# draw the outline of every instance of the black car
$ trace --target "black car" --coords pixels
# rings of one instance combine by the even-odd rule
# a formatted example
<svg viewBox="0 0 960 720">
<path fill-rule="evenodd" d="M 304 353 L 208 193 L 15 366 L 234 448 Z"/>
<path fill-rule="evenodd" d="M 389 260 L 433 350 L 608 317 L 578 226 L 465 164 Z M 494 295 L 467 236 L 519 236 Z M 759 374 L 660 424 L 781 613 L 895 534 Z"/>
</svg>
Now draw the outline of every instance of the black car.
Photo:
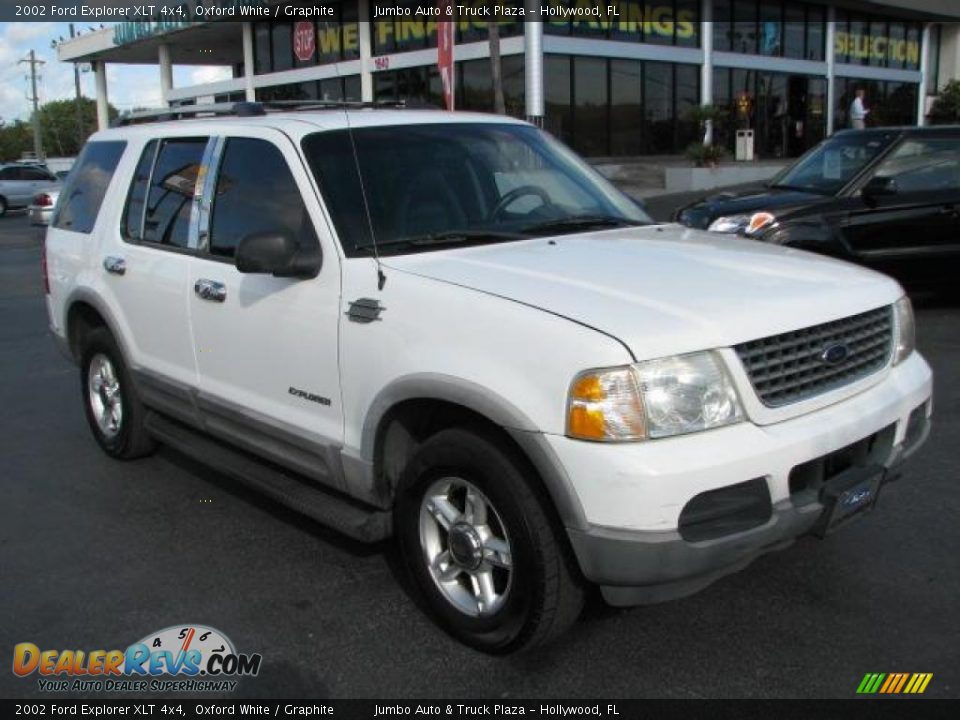
<svg viewBox="0 0 960 720">
<path fill-rule="evenodd" d="M 841 131 L 819 144 L 765 185 L 708 196 L 677 211 L 674 219 L 688 226 L 718 232 L 736 233 L 767 242 L 806 249 L 864 264 L 894 276 L 911 287 L 953 284 L 960 261 L 960 126 L 881 128 Z"/>
</svg>

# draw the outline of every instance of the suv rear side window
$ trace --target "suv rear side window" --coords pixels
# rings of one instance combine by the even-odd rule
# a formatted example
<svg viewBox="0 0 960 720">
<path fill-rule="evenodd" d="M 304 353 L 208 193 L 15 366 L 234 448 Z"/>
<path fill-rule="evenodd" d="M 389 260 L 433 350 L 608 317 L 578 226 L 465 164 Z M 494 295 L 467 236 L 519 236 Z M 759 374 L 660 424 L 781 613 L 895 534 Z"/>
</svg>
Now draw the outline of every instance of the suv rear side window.
<svg viewBox="0 0 960 720">
<path fill-rule="evenodd" d="M 125 239 L 135 241 L 142 241 L 145 203 L 150 174 L 156 156 L 157 140 L 151 140 L 145 147 L 137 166 L 132 181 L 125 208 L 122 229 L 122 233 Z"/>
<path fill-rule="evenodd" d="M 162 141 L 148 188 L 146 213 L 142 236 L 142 241 L 182 248 L 188 247 L 190 219 L 195 189 L 207 142 L 206 138 L 181 138 Z"/>
<path fill-rule="evenodd" d="M 280 150 L 268 141 L 246 138 L 231 138 L 227 140 L 217 180 L 212 212 L 209 252 L 220 257 L 233 257 L 239 242 L 246 234 L 286 232 L 305 246 L 315 246 L 318 241 L 298 186 Z"/>
<path fill-rule="evenodd" d="M 87 143 L 70 174 L 62 191 L 56 214 L 52 224 L 56 228 L 75 232 L 88 233 L 92 232 L 102 203 L 114 172 L 126 146 L 126 141 L 96 141 Z"/>
</svg>

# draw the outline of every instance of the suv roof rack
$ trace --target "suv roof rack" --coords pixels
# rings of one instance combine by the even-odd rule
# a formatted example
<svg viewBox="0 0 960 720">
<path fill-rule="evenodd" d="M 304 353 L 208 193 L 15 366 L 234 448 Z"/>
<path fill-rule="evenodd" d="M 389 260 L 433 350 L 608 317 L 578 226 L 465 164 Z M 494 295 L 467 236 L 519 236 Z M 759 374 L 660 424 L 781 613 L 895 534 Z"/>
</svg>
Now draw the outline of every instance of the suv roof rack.
<svg viewBox="0 0 960 720">
<path fill-rule="evenodd" d="M 113 127 L 152 122 L 159 122 L 206 116 L 226 116 L 249 117 L 266 115 L 268 111 L 287 112 L 334 109 L 389 108 L 397 109 L 436 108 L 430 104 L 411 103 L 405 100 L 364 102 L 360 101 L 307 100 L 276 100 L 257 102 L 248 101 L 186 105 L 159 109 L 130 112 L 118 118 L 112 125 Z"/>
</svg>

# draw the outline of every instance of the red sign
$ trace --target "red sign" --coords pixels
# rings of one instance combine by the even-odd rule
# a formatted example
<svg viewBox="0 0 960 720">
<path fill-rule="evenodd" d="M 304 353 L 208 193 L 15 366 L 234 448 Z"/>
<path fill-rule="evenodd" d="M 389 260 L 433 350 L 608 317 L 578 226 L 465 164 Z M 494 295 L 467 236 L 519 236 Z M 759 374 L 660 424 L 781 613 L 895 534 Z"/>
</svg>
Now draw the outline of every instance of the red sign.
<svg viewBox="0 0 960 720">
<path fill-rule="evenodd" d="M 298 60 L 302 62 L 307 62 L 313 59 L 316 51 L 316 40 L 313 22 L 296 22 L 293 29 L 293 46 L 294 52 Z"/>
<path fill-rule="evenodd" d="M 454 44 L 455 38 L 454 33 L 455 25 L 452 19 L 437 22 L 438 66 L 443 88 L 444 103 L 447 110 L 454 110 Z M 452 18 L 453 5 L 452 0 L 439 0 L 439 13 L 441 17 Z"/>
</svg>

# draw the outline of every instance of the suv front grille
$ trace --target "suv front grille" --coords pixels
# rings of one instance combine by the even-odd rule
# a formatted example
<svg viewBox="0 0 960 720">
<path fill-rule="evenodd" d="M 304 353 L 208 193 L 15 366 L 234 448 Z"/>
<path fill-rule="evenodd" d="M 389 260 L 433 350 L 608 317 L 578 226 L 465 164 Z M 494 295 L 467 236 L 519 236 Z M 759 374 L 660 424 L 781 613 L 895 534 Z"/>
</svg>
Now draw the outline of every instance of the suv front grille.
<svg viewBox="0 0 960 720">
<path fill-rule="evenodd" d="M 814 397 L 861 379 L 881 369 L 887 364 L 892 348 L 893 325 L 892 308 L 888 306 L 879 309 L 823 324 L 743 343 L 734 347 L 760 400 L 768 407 L 778 407 Z"/>
</svg>

